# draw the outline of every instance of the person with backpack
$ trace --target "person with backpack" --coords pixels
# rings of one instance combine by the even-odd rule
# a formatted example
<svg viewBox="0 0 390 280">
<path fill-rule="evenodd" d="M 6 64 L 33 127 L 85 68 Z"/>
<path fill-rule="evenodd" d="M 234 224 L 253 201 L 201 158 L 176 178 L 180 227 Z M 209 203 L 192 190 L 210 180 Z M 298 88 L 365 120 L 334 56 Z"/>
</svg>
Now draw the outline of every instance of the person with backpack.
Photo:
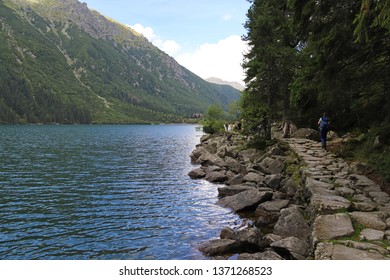
<svg viewBox="0 0 390 280">
<path fill-rule="evenodd" d="M 326 114 L 327 113 L 323 113 L 323 116 L 319 119 L 318 123 L 321 137 L 322 148 L 326 150 L 326 145 L 327 135 L 329 127 L 330 120 L 329 119 Z"/>
</svg>

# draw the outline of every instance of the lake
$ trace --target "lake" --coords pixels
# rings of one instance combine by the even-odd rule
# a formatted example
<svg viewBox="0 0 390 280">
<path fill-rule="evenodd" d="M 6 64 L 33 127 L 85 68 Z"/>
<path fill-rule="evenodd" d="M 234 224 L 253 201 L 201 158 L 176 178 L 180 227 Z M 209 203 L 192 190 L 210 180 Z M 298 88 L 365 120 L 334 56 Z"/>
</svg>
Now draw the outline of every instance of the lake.
<svg viewBox="0 0 390 280">
<path fill-rule="evenodd" d="M 0 126 L 0 259 L 15 260 L 23 259 L 58 260 L 84 260 L 88 259 L 103 260 L 174 260 L 206 259 L 196 248 L 198 243 L 217 237 L 224 226 L 234 226 L 240 222 L 240 218 L 229 210 L 216 205 L 218 186 L 202 180 L 191 180 L 187 174 L 192 168 L 189 155 L 199 142 L 202 132 L 197 131 L 195 125 L 73 125 L 8 125 Z"/>
</svg>

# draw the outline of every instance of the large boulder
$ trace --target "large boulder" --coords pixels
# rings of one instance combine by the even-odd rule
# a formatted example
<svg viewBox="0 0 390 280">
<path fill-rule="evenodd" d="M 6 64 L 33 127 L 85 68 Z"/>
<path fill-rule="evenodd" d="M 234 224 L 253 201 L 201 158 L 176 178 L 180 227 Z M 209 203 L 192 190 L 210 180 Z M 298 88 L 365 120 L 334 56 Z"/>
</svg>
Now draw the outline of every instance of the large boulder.
<svg viewBox="0 0 390 280">
<path fill-rule="evenodd" d="M 239 193 L 250 190 L 254 188 L 253 186 L 242 184 L 244 185 L 237 185 L 222 187 L 218 188 L 219 197 L 223 198 L 224 197 L 237 195 Z"/>
<path fill-rule="evenodd" d="M 231 157 L 225 157 L 224 160 L 225 160 L 227 169 L 237 174 L 241 173 L 244 169 L 244 167 L 235 159 Z"/>
<path fill-rule="evenodd" d="M 274 228 L 274 234 L 284 237 L 289 237 L 293 236 L 298 238 L 302 240 L 307 240 L 311 233 L 310 227 L 304 217 L 300 208 L 295 206 L 287 208 L 281 210 L 281 214 Z"/>
<path fill-rule="evenodd" d="M 259 164 L 259 168 L 265 169 L 267 171 L 272 174 L 281 174 L 283 170 L 283 162 L 285 158 L 279 156 L 274 158 L 272 157 L 267 157 L 262 160 Z"/>
<path fill-rule="evenodd" d="M 221 239 L 229 239 L 234 240 L 240 243 L 241 247 L 240 251 L 259 251 L 265 248 L 269 244 L 265 240 L 263 234 L 259 228 L 253 227 L 249 227 L 242 230 L 234 230 L 230 228 L 225 228 L 222 230 L 220 235 Z"/>
<path fill-rule="evenodd" d="M 280 252 L 280 254 L 289 256 L 290 258 L 300 260 L 304 260 L 308 257 L 309 253 L 309 249 L 310 247 L 308 243 L 299 239 L 295 237 L 290 237 L 271 243 L 271 246 L 276 252 Z"/>
<path fill-rule="evenodd" d="M 313 241 L 315 244 L 322 241 L 327 240 L 335 239 L 337 238 L 350 236 L 354 233 L 354 229 L 350 218 L 348 214 L 344 213 L 338 213 L 340 214 L 328 215 L 324 215 L 317 217 L 314 223 L 313 230 Z"/>
<path fill-rule="evenodd" d="M 188 174 L 191 179 L 200 179 L 205 177 L 206 175 L 206 173 L 202 167 L 198 168 L 197 168 L 189 172 Z"/>
<path fill-rule="evenodd" d="M 239 255 L 238 260 L 284 260 L 282 257 L 275 252 L 273 251 L 266 251 L 264 252 L 260 252 L 252 254 L 248 253 L 244 253 Z"/>
<path fill-rule="evenodd" d="M 388 260 L 389 258 L 376 251 L 372 250 L 360 249 L 340 244 L 326 243 L 321 243 L 317 245 L 315 252 L 315 259 L 318 260 Z"/>
<path fill-rule="evenodd" d="M 207 174 L 206 173 L 205 179 L 210 182 L 217 183 L 222 183 L 228 180 L 227 174 L 226 171 L 213 171 L 215 172 L 211 172 Z"/>
<path fill-rule="evenodd" d="M 246 182 L 252 182 L 258 184 L 259 184 L 264 181 L 264 176 L 258 173 L 251 172 L 249 173 L 243 177 L 242 181 L 245 183 Z"/>
<path fill-rule="evenodd" d="M 224 207 L 230 208 L 235 212 L 243 210 L 250 208 L 255 208 L 261 203 L 265 201 L 271 200 L 273 193 L 269 191 L 260 191 L 256 189 L 253 189 L 242 192 L 235 195 L 226 197 L 219 200 L 218 204 Z"/>
<path fill-rule="evenodd" d="M 223 255 L 232 253 L 236 253 L 240 246 L 239 242 L 235 241 L 236 240 L 224 239 L 214 239 L 216 240 L 211 240 L 201 243 L 199 247 L 199 251 L 208 256 Z"/>
<path fill-rule="evenodd" d="M 213 166 L 226 167 L 227 165 L 225 161 L 218 156 L 207 151 L 206 151 L 198 158 L 197 162 L 207 167 L 208 166 Z"/>
<path fill-rule="evenodd" d="M 285 178 L 283 175 L 279 174 L 271 174 L 273 175 L 269 175 L 265 176 L 264 181 L 267 186 L 274 190 L 278 190 L 281 186 L 281 183 L 284 178 Z"/>
</svg>

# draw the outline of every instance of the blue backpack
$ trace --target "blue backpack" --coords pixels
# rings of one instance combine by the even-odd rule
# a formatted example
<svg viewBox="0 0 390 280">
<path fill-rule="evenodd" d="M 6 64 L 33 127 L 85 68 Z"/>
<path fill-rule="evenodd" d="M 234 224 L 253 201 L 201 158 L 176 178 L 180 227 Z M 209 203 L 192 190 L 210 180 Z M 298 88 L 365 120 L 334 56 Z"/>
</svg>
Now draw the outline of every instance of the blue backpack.
<svg viewBox="0 0 390 280">
<path fill-rule="evenodd" d="M 329 118 L 325 116 L 325 117 L 323 116 L 322 118 L 321 116 L 320 129 L 327 128 L 328 128 L 329 122 Z"/>
</svg>

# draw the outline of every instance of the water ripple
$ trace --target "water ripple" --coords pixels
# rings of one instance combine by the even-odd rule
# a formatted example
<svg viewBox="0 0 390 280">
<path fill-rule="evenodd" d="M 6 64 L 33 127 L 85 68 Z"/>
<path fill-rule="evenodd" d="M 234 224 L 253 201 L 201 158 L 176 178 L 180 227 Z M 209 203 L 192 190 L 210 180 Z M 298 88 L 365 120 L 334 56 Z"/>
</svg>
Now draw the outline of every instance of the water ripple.
<svg viewBox="0 0 390 280">
<path fill-rule="evenodd" d="M 197 243 L 217 236 L 222 226 L 234 224 L 238 219 L 233 213 L 216 205 L 216 186 L 206 182 L 189 180 L 187 173 L 193 168 L 189 162 L 189 155 L 199 140 L 200 135 L 193 126 L 161 126 L 0 126 L 0 212 L 0 259 L 200 259 L 204 258 L 195 248 Z"/>
</svg>

